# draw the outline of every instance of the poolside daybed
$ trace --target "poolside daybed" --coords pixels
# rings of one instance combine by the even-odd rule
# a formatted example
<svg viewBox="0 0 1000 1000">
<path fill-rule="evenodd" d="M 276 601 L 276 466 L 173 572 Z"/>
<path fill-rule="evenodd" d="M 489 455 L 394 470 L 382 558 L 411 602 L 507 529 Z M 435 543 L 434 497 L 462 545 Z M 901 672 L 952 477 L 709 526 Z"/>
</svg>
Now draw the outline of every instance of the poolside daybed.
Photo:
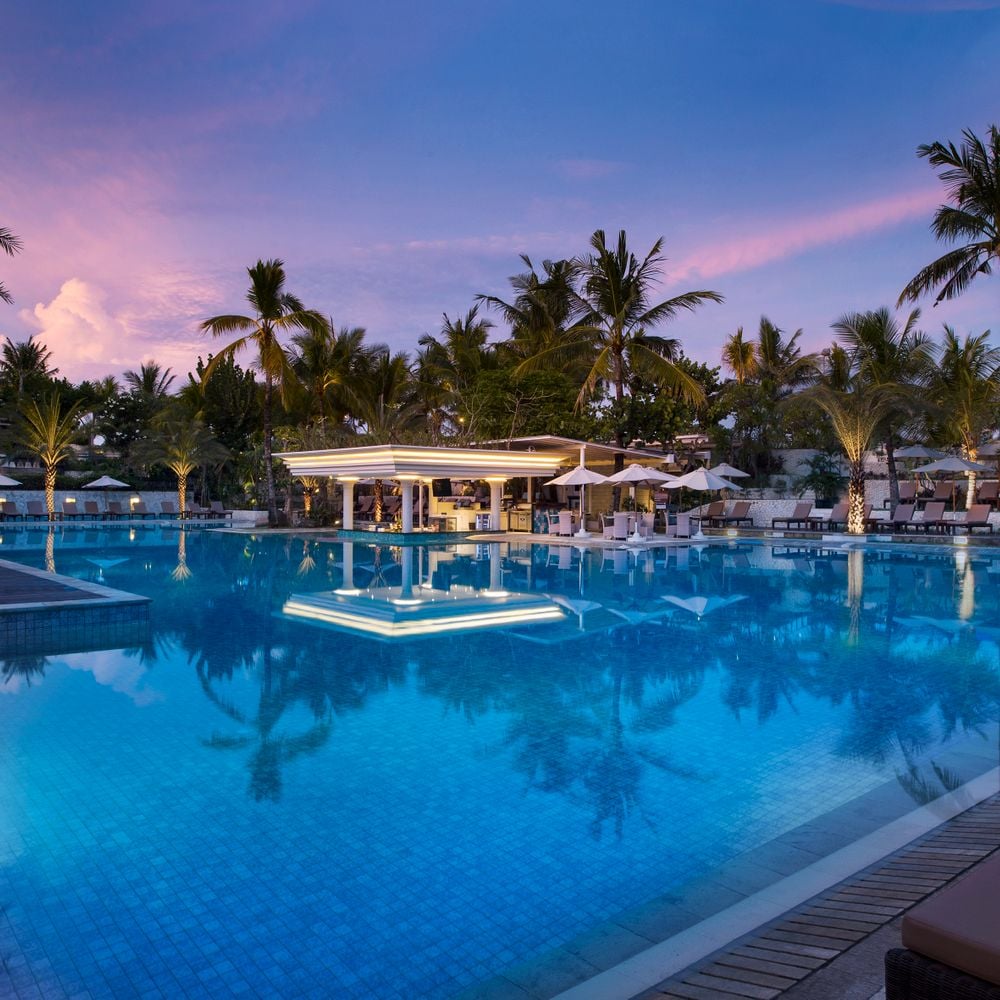
<svg viewBox="0 0 1000 1000">
<path fill-rule="evenodd" d="M 902 948 L 889 951 L 886 956 L 886 1000 L 1000 1000 L 1000 907 L 1000 855 L 994 855 L 971 873 L 918 905 L 905 915 L 902 922 Z"/>
</svg>

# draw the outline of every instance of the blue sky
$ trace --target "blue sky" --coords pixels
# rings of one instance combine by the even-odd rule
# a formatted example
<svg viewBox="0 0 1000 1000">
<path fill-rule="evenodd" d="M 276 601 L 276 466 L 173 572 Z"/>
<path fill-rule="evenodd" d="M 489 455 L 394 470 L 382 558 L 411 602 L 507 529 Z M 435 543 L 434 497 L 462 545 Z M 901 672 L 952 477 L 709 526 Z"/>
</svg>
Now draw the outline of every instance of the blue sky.
<svg viewBox="0 0 1000 1000">
<path fill-rule="evenodd" d="M 0 308 L 0 332 L 18 340 L 37 332 L 54 350 L 56 365 L 73 378 L 121 371 L 153 356 L 183 374 L 210 345 L 196 330 L 200 318 L 242 307 L 246 267 L 259 257 L 283 257 L 292 290 L 341 325 L 361 325 L 396 348 L 410 348 L 447 313 L 465 312 L 477 291 L 504 294 L 522 251 L 539 260 L 580 254 L 594 228 L 625 229 L 638 252 L 663 235 L 669 261 L 662 294 L 710 287 L 727 299 L 671 326 L 691 356 L 716 362 L 723 338 L 740 325 L 753 330 L 763 312 L 784 328 L 804 327 L 807 347 L 829 342 L 829 323 L 845 311 L 890 304 L 915 270 L 941 252 L 927 228 L 943 189 L 914 148 L 998 121 L 1000 0 L 795 0 L 674 0 L 668 3 L 312 3 L 42 3 L 8 11 L 1 73 L 7 123 L 0 220 L 24 238 L 25 250 L 16 260 L 0 260 L 0 273 L 18 301 Z M 948 320 L 963 331 L 997 326 L 1000 277 L 982 279 L 962 300 L 924 311 L 928 330 Z"/>
</svg>

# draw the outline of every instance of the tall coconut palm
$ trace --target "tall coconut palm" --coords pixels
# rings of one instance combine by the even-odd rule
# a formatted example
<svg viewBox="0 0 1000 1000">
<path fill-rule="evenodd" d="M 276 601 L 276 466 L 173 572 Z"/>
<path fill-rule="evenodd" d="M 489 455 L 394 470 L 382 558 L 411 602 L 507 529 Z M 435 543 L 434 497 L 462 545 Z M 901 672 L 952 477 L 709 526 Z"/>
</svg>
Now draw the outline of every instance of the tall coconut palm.
<svg viewBox="0 0 1000 1000">
<path fill-rule="evenodd" d="M 962 243 L 920 270 L 902 291 L 898 304 L 919 299 L 924 294 L 939 288 L 934 304 L 961 295 L 976 276 L 989 273 L 1000 258 L 1000 129 L 994 124 L 988 128 L 985 142 L 970 130 L 964 130 L 962 144 L 936 142 L 918 147 L 918 156 L 926 158 L 933 168 L 941 168 L 939 179 L 945 184 L 950 204 L 941 205 L 935 212 L 932 228 L 938 240 L 948 243 Z"/>
<path fill-rule="evenodd" d="M 404 352 L 392 354 L 386 349 L 370 365 L 354 396 L 354 407 L 357 415 L 359 432 L 364 440 L 379 444 L 399 443 L 413 435 L 419 427 L 423 414 L 422 407 L 414 399 L 408 357 Z M 383 516 L 384 483 L 382 479 L 375 479 L 373 519 L 380 523 Z"/>
<path fill-rule="evenodd" d="M 247 298 L 254 312 L 249 316 L 229 314 L 212 317 L 201 324 L 202 329 L 217 337 L 237 333 L 242 334 L 220 350 L 205 369 L 202 382 L 207 382 L 223 359 L 232 357 L 247 346 L 256 352 L 255 364 L 264 375 L 264 387 L 262 413 L 263 433 L 263 455 L 265 470 L 269 526 L 276 526 L 278 520 L 276 494 L 272 458 L 273 396 L 276 385 L 283 403 L 289 398 L 296 380 L 291 357 L 279 338 L 280 334 L 292 330 L 321 331 L 327 329 L 326 320 L 316 311 L 306 309 L 298 298 L 285 290 L 286 277 L 283 262 L 278 259 L 260 260 L 247 270 L 250 282 Z"/>
<path fill-rule="evenodd" d="M 229 456 L 229 451 L 215 439 L 201 421 L 193 418 L 177 416 L 161 420 L 151 435 L 135 442 L 132 449 L 133 459 L 145 465 L 163 464 L 177 476 L 177 489 L 178 509 L 184 517 L 188 476 L 201 466 L 222 464 Z"/>
<path fill-rule="evenodd" d="M 439 338 L 425 333 L 419 339 L 419 351 L 417 359 L 417 381 L 437 406 L 443 406 L 448 417 L 456 421 L 467 394 L 480 372 L 495 369 L 497 365 L 497 353 L 488 343 L 489 332 L 494 324 L 479 316 L 477 303 L 464 315 L 451 319 L 445 312 Z"/>
<path fill-rule="evenodd" d="M 154 360 L 141 364 L 138 371 L 130 370 L 123 373 L 123 380 L 128 389 L 149 399 L 159 401 L 164 399 L 169 393 L 170 388 L 175 379 L 170 368 L 165 368 Z"/>
<path fill-rule="evenodd" d="M 10 387 L 19 400 L 24 394 L 29 381 L 52 378 L 59 370 L 50 367 L 51 353 L 45 345 L 31 337 L 22 342 L 14 342 L 7 336 L 0 352 L 0 381 Z"/>
<path fill-rule="evenodd" d="M 1000 349 L 989 345 L 989 330 L 977 336 L 968 335 L 961 341 L 953 329 L 945 325 L 942 347 L 929 387 L 930 395 L 938 410 L 937 434 L 944 444 L 959 446 L 966 458 L 976 462 L 978 449 L 994 423 L 1000 398 Z M 966 502 L 968 508 L 974 501 L 976 473 L 970 473 Z"/>
<path fill-rule="evenodd" d="M 293 335 L 292 340 L 295 350 L 292 366 L 306 392 L 309 421 L 342 421 L 350 411 L 349 395 L 363 367 L 372 361 L 385 345 L 365 343 L 366 330 L 360 327 L 336 329 L 331 318 L 326 329 L 307 329 Z"/>
<path fill-rule="evenodd" d="M 852 369 L 863 384 L 873 391 L 889 390 L 894 402 L 878 431 L 885 448 L 889 478 L 891 507 L 895 508 L 899 501 L 898 474 L 894 455 L 899 428 L 926 407 L 926 388 L 934 367 L 934 345 L 930 338 L 917 327 L 921 311 L 914 309 L 900 326 L 887 307 L 875 310 L 845 314 L 832 325 L 850 357 Z"/>
<path fill-rule="evenodd" d="M 44 468 L 44 481 L 45 499 L 49 520 L 55 520 L 54 494 L 57 466 L 70 455 L 72 443 L 78 429 L 80 406 L 75 404 L 64 410 L 60 396 L 54 393 L 41 401 L 30 399 L 24 402 L 21 411 L 23 421 L 20 436 L 21 442 L 38 457 Z"/>
<path fill-rule="evenodd" d="M 509 339 L 500 345 L 503 354 L 521 362 L 547 351 L 547 368 L 560 368 L 566 366 L 562 362 L 573 362 L 573 351 L 566 351 L 564 359 L 558 357 L 559 349 L 572 343 L 572 328 L 580 313 L 579 300 L 575 293 L 576 267 L 573 261 L 543 261 L 540 275 L 529 257 L 521 254 L 521 260 L 529 270 L 510 277 L 509 282 L 516 295 L 511 303 L 492 295 L 477 295 L 476 299 L 498 313 L 511 329 Z"/>
<path fill-rule="evenodd" d="M 15 235 L 7 228 L 0 227 L 0 250 L 9 256 L 13 256 L 23 249 L 23 244 L 20 238 Z M 0 281 L 0 299 L 8 304 L 12 304 L 13 298 L 3 283 Z"/>
<path fill-rule="evenodd" d="M 651 329 L 675 317 L 682 311 L 693 311 L 706 302 L 722 303 L 721 294 L 705 290 L 686 292 L 655 304 L 650 303 L 653 287 L 661 274 L 663 238 L 658 239 L 641 262 L 628 247 L 626 231 L 619 231 L 617 246 L 608 249 L 604 232 L 598 229 L 591 238 L 591 253 L 576 262 L 583 288 L 577 297 L 582 315 L 576 330 L 576 343 L 589 359 L 590 367 L 578 397 L 578 406 L 590 398 L 602 383 L 610 386 L 616 400 L 620 402 L 633 375 L 638 375 L 677 392 L 690 402 L 703 402 L 703 389 L 674 361 L 678 348 L 678 341 L 650 334 Z M 623 443 L 620 430 L 615 441 L 620 447 Z"/>
<path fill-rule="evenodd" d="M 743 328 L 739 327 L 734 334 L 730 335 L 724 344 L 722 352 L 722 361 L 725 367 L 731 371 L 737 384 L 742 385 L 751 380 L 757 374 L 757 359 L 755 346 L 753 342 L 744 338 Z"/>
</svg>

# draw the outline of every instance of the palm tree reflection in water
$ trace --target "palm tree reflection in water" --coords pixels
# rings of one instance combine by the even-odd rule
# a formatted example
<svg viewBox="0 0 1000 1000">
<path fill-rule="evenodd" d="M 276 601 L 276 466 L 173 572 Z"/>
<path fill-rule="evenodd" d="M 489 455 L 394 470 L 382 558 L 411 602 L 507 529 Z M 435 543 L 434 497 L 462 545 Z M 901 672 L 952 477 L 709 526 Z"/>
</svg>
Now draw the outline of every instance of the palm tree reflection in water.
<svg viewBox="0 0 1000 1000">
<path fill-rule="evenodd" d="M 719 675 L 721 696 L 739 726 L 793 725 L 805 701 L 820 702 L 845 712 L 835 754 L 895 775 L 915 799 L 946 790 L 958 779 L 932 757 L 952 736 L 977 733 L 997 721 L 1000 689 L 997 666 L 972 626 L 973 612 L 995 618 L 998 602 L 994 586 L 975 594 L 971 558 L 956 579 L 954 554 L 907 557 L 869 552 L 809 552 L 783 573 L 763 573 L 761 563 L 774 562 L 769 549 L 757 548 L 738 558 L 710 545 L 684 575 L 662 567 L 638 574 L 632 588 L 592 563 L 587 591 L 609 606 L 620 600 L 638 611 L 659 603 L 658 593 L 687 585 L 695 595 L 755 595 L 699 620 L 685 614 L 590 632 L 584 645 L 546 658 L 543 669 L 520 637 L 506 632 L 463 636 L 460 656 L 444 655 L 443 647 L 418 643 L 384 644 L 293 625 L 259 609 L 278 607 L 296 585 L 304 556 L 312 560 L 311 550 L 254 543 L 246 549 L 254 567 L 210 614 L 258 623 L 245 640 L 206 649 L 189 632 L 185 638 L 205 694 L 237 729 L 215 733 L 203 742 L 212 749 L 248 751 L 249 795 L 260 802 L 280 799 L 284 765 L 329 743 L 337 714 L 364 709 L 369 696 L 416 678 L 419 698 L 436 700 L 472 725 L 491 714 L 505 717 L 505 737 L 485 751 L 505 758 L 532 790 L 558 795 L 586 810 L 591 836 L 625 837 L 632 816 L 655 828 L 656 816 L 642 789 L 656 773 L 684 783 L 709 782 L 670 750 L 674 726 L 685 750 L 711 675 Z M 259 693 L 253 709 L 239 708 L 225 687 L 237 666 L 259 677 Z M 528 575 L 547 592 L 577 592 L 578 575 L 549 572 L 539 558 Z M 374 576 L 380 587 L 399 584 L 398 567 L 389 550 L 373 550 Z M 475 583 L 478 566 L 458 557 L 448 564 L 452 581 Z M 306 705 L 313 721 L 300 724 L 291 708 Z M 337 577 L 325 559 L 322 573 L 336 587 Z"/>
</svg>

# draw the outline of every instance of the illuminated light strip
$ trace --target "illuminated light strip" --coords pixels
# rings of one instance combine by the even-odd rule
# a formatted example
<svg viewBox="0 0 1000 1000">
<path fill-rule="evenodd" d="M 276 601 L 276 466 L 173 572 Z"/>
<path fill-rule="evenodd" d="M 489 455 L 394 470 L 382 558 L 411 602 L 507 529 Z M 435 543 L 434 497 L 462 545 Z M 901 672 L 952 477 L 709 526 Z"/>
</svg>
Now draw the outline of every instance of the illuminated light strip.
<svg viewBox="0 0 1000 1000">
<path fill-rule="evenodd" d="M 428 621 L 393 622 L 387 623 L 336 609 L 323 609 L 289 600 L 283 607 L 283 613 L 289 616 L 347 628 L 364 633 L 386 638 L 409 637 L 438 634 L 449 631 L 482 629 L 509 624 L 525 624 L 565 619 L 565 614 L 560 608 L 545 607 L 509 609 L 478 613 L 474 615 L 453 615 Z"/>
</svg>

